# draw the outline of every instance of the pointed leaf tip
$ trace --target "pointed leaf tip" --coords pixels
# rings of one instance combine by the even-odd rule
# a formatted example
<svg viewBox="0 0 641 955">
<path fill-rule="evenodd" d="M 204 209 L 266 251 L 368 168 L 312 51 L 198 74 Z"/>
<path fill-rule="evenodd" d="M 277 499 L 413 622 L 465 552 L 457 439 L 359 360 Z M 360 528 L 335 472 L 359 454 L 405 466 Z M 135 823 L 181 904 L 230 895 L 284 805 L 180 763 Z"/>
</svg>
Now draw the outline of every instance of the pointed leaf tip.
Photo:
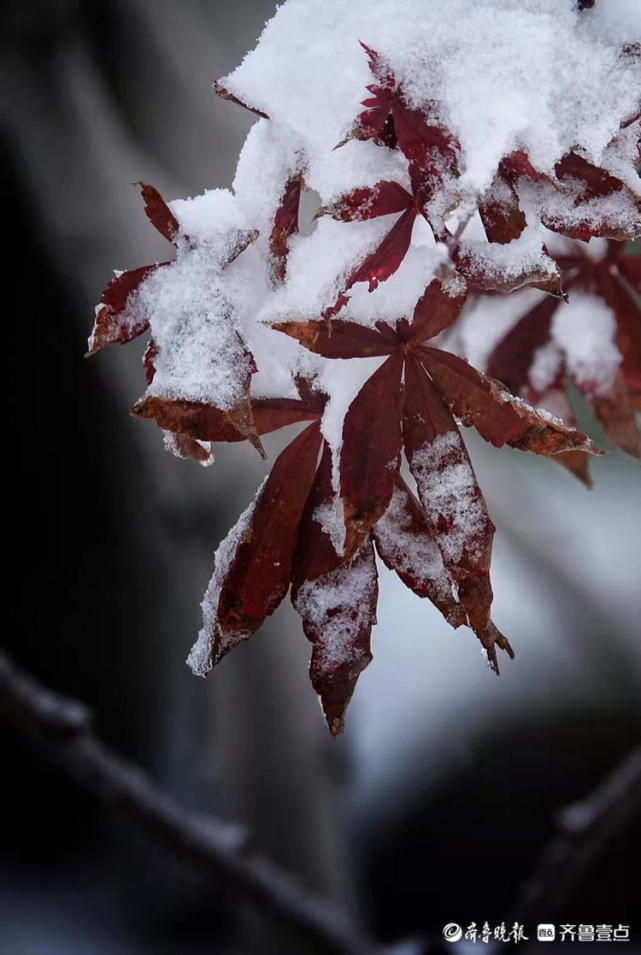
<svg viewBox="0 0 641 955">
<path fill-rule="evenodd" d="M 481 374 L 463 359 L 448 352 L 423 346 L 420 350 L 420 359 L 445 403 L 464 425 L 476 428 L 483 438 L 497 447 L 505 445 L 547 456 L 574 450 L 595 454 L 601 453 L 583 433 L 566 425 L 559 419 L 542 409 L 535 409 L 520 399 L 513 396 L 497 382 Z"/>
<path fill-rule="evenodd" d="M 343 730 L 345 711 L 351 699 L 359 676 L 372 660 L 370 645 L 371 630 L 376 620 L 376 608 L 378 596 L 378 579 L 372 542 L 368 537 L 354 556 L 322 576 L 302 583 L 292 594 L 293 605 L 301 615 L 305 632 L 313 647 L 310 665 L 310 678 L 315 691 L 319 695 L 328 726 L 333 737 Z"/>
<path fill-rule="evenodd" d="M 137 184 L 140 188 L 145 205 L 145 212 L 150 221 L 161 235 L 173 244 L 180 230 L 179 223 L 156 188 L 140 180 Z"/>
<path fill-rule="evenodd" d="M 96 308 L 94 326 L 88 342 L 87 358 L 107 345 L 114 344 L 126 344 L 143 334 L 149 327 L 147 317 L 139 312 L 127 309 L 129 299 L 150 274 L 169 263 L 159 263 L 121 272 L 114 276 L 103 291 L 100 302 Z"/>
</svg>

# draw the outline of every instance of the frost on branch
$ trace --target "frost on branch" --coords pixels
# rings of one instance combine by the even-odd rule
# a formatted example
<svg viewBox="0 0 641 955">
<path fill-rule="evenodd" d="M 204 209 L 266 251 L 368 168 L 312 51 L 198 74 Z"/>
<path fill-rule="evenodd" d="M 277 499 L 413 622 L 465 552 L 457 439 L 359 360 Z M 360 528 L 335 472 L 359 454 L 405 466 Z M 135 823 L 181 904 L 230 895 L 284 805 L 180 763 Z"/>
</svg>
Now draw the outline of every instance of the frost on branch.
<svg viewBox="0 0 641 955">
<path fill-rule="evenodd" d="M 359 675 L 369 662 L 378 591 L 375 553 L 413 592 L 430 601 L 453 627 L 470 626 L 498 673 L 498 650 L 513 651 L 491 619 L 490 563 L 494 528 L 459 428 L 474 427 L 487 442 L 551 457 L 587 482 L 587 457 L 599 452 L 574 425 L 567 389 L 570 384 L 590 403 L 609 438 L 629 453 L 640 454 L 635 414 L 641 405 L 640 261 L 624 245 L 641 234 L 640 150 L 641 8 L 624 0 L 430 0 L 357 0 L 339 6 L 326 0 L 285 0 L 239 68 L 215 84 L 218 94 L 257 116 L 240 155 L 232 189 L 167 203 L 151 185 L 140 183 L 145 213 L 169 246 L 168 260 L 114 275 L 98 305 L 88 353 L 149 334 L 144 361 L 146 389 L 131 412 L 157 422 L 169 452 L 205 465 L 213 460 L 212 443 L 248 441 L 262 454 L 261 436 L 295 423 L 301 430 L 275 462 L 258 495 L 220 546 L 203 606 L 204 624 L 188 663 L 203 675 L 232 649 L 252 636 L 289 591 L 312 647 L 310 675 L 332 733 L 339 732 Z M 300 227 L 300 207 L 307 192 L 320 198 L 311 228 Z"/>
</svg>

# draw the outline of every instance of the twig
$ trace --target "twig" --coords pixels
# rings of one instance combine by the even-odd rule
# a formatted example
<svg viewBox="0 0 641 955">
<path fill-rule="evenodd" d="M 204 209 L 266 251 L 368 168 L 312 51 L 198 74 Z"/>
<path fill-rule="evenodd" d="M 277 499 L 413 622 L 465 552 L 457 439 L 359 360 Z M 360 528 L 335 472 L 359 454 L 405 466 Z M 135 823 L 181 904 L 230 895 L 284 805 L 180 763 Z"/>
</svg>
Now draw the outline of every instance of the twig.
<svg viewBox="0 0 641 955">
<path fill-rule="evenodd" d="M 546 917 L 567 899 L 591 865 L 611 842 L 630 824 L 641 810 L 641 747 L 639 747 L 583 800 L 565 808 L 557 819 L 558 833 L 543 853 L 533 874 L 524 887 L 520 902 L 515 913 L 522 922 L 539 917 Z"/>
<path fill-rule="evenodd" d="M 20 669 L 4 654 L 0 653 L 0 717 L 41 750 L 46 758 L 60 767 L 79 784 L 110 806 L 121 811 L 182 859 L 199 869 L 201 873 L 232 889 L 235 895 L 250 899 L 263 911 L 302 933 L 314 950 L 351 955 L 373 955 L 378 949 L 345 914 L 326 901 L 316 897 L 273 862 L 250 851 L 245 830 L 209 815 L 184 809 L 169 795 L 161 790 L 145 772 L 107 749 L 94 732 L 89 711 L 81 703 L 50 691 Z"/>
</svg>

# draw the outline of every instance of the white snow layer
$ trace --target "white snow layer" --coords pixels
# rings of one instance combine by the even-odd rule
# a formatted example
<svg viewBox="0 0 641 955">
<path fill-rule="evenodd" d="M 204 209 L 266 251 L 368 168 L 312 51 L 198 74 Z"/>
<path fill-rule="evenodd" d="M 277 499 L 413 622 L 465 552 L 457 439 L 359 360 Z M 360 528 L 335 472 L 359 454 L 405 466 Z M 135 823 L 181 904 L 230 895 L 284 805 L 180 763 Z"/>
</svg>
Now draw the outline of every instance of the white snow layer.
<svg viewBox="0 0 641 955">
<path fill-rule="evenodd" d="M 299 172 L 324 206 L 346 191 L 389 178 L 410 189 L 406 159 L 401 152 L 353 139 L 335 150 L 353 125 L 373 78 L 359 40 L 376 50 L 391 69 L 411 106 L 429 106 L 460 142 L 461 177 L 455 181 L 456 202 L 449 221 L 464 223 L 492 182 L 500 158 L 516 149 L 526 149 L 535 168 L 547 173 L 570 148 L 622 176 L 638 191 L 630 156 L 634 154 L 636 125 L 612 144 L 621 122 L 637 110 L 641 77 L 641 57 L 621 55 L 622 46 L 641 41 L 641 4 L 636 0 L 606 0 L 579 14 L 575 0 L 429 0 L 287 0 L 269 21 L 257 45 L 223 83 L 232 93 L 270 116 L 255 123 L 240 155 L 233 191 L 218 189 L 170 205 L 182 229 L 174 263 L 151 274 L 131 298 L 131 308 L 147 314 L 158 353 L 150 393 L 170 398 L 209 402 L 227 411 L 241 400 L 251 371 L 253 395 L 296 397 L 295 377 L 301 373 L 331 395 L 322 426 L 338 461 L 344 412 L 367 365 L 360 360 L 327 362 L 268 326 L 275 321 L 317 319 L 336 299 L 351 272 L 374 250 L 397 219 L 397 214 L 349 224 L 322 217 L 308 234 L 292 236 L 285 283 L 277 284 L 269 264 L 269 237 L 288 177 Z M 366 324 L 408 316 L 431 279 L 447 260 L 448 253 L 419 215 L 408 253 L 396 273 L 370 294 L 365 283 L 354 285 L 340 317 Z M 471 227 L 465 233 L 464 249 L 484 266 L 505 274 L 550 265 L 541 248 L 549 233 L 540 226 L 532 205 L 546 184 L 523 183 L 528 226 L 519 240 L 492 247 Z M 572 318 L 574 311 L 560 310 L 554 333 L 560 337 L 582 320 Z M 593 375 L 588 341 L 572 371 L 578 376 Z M 227 265 L 240 235 L 251 230 L 259 235 L 239 257 Z M 487 355 L 492 332 L 484 320 L 473 351 Z M 484 308 L 511 321 L 511 310 L 494 298 Z M 627 216 L 624 198 L 608 197 L 614 218 Z M 514 298 L 522 311 L 531 291 Z M 613 344 L 602 353 L 614 361 Z M 594 329 L 605 329 L 603 312 Z"/>
<path fill-rule="evenodd" d="M 325 670 L 351 662 L 363 654 L 357 643 L 358 636 L 371 626 L 371 605 L 377 582 L 377 572 L 374 560 L 368 557 L 368 551 L 359 551 L 352 562 L 341 566 L 319 578 L 303 583 L 295 599 L 295 608 L 316 630 L 319 636 L 316 646 L 319 667 Z"/>
<path fill-rule="evenodd" d="M 411 456 L 411 469 L 416 481 L 420 499 L 431 525 L 437 525 L 444 519 L 447 524 L 447 531 L 438 535 L 438 543 L 445 562 L 449 565 L 459 563 L 465 550 L 472 559 L 480 555 L 485 544 L 484 536 L 489 523 L 482 499 L 479 494 L 476 479 L 464 449 L 458 432 L 449 432 L 436 436 L 433 442 L 424 445 Z"/>
<path fill-rule="evenodd" d="M 574 292 L 568 303 L 555 312 L 552 330 L 553 338 L 566 355 L 566 364 L 568 372 L 577 385 L 588 391 L 596 397 L 605 396 L 611 392 L 616 374 L 623 358 L 615 342 L 616 322 L 614 314 L 601 298 L 589 294 Z"/>
<path fill-rule="evenodd" d="M 525 148 L 536 168 L 549 172 L 565 152 L 581 143 L 589 159 L 598 162 L 624 117 L 638 109 L 639 67 L 631 57 L 623 61 L 618 55 L 622 45 L 641 41 L 641 7 L 636 0 L 607 0 L 579 14 L 575 0 L 434 0 L 420 4 L 410 0 L 291 0 L 283 4 L 267 25 L 256 47 L 224 83 L 241 100 L 266 112 L 281 130 L 282 137 L 304 151 L 310 185 L 322 195 L 343 189 L 343 167 L 363 144 L 353 143 L 332 153 L 352 124 L 372 78 L 359 40 L 371 47 L 389 64 L 411 105 L 438 104 L 440 116 L 461 142 L 465 165 L 464 181 L 471 190 L 481 191 L 488 187 L 500 158 L 516 148 Z"/>
<path fill-rule="evenodd" d="M 265 483 L 264 481 L 257 493 L 256 497 L 241 515 L 236 523 L 230 530 L 217 549 L 214 560 L 214 570 L 201 604 L 203 612 L 203 625 L 187 658 L 187 664 L 195 675 L 205 677 L 212 666 L 212 656 L 213 644 L 216 639 L 224 646 L 226 635 L 220 628 L 217 621 L 217 610 L 224 579 L 230 567 L 239 544 L 248 530 L 254 510 L 256 501 Z M 238 635 L 226 638 L 231 641 L 240 641 L 251 634 Z"/>
</svg>

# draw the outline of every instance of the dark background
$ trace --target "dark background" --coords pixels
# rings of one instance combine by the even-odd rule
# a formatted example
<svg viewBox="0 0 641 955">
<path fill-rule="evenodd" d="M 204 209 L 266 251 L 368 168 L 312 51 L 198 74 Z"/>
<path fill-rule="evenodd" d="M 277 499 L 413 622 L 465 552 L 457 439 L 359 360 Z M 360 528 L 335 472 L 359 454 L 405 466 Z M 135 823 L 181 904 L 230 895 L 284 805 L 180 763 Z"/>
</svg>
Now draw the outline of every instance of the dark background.
<svg viewBox="0 0 641 955">
<path fill-rule="evenodd" d="M 637 465 L 616 453 L 597 463 L 591 495 L 551 464 L 471 444 L 477 471 L 498 529 L 494 578 L 498 621 L 518 651 L 499 682 L 486 673 L 474 642 L 449 629 L 384 574 L 373 663 L 359 684 L 343 739 L 329 740 L 305 674 L 308 651 L 293 612 L 286 607 L 209 681 L 194 680 L 182 663 L 199 627 L 200 605 L 216 545 L 252 494 L 265 468 L 249 447 L 218 448 L 216 465 L 207 471 L 168 456 L 153 425 L 130 419 L 127 408 L 144 388 L 138 346 L 82 361 L 93 306 L 113 267 L 133 267 L 159 257 L 163 244 L 148 226 L 132 181 L 148 179 L 170 198 L 231 184 L 236 158 L 252 118 L 212 93 L 211 82 L 231 69 L 253 43 L 275 6 L 266 0 L 188 0 L 36 1 L 7 3 L 3 9 L 2 126 L 4 257 L 5 552 L 8 575 L 4 644 L 16 661 L 52 687 L 88 702 L 105 741 L 142 764 L 185 804 L 248 823 L 258 846 L 361 917 L 370 930 L 389 943 L 434 934 L 448 921 L 498 924 L 507 919 L 562 807 L 586 795 L 641 739 L 641 652 L 638 638 L 641 505 Z M 42 955 L 301 952 L 300 946 L 229 896 L 224 885 L 210 886 L 129 825 L 114 817 L 4 731 L 0 877 L 0 953 Z M 597 859 L 561 912 L 540 917 L 551 922 L 630 923 L 639 951 L 639 822 Z M 268 440 L 270 458 L 285 438 Z"/>
</svg>

